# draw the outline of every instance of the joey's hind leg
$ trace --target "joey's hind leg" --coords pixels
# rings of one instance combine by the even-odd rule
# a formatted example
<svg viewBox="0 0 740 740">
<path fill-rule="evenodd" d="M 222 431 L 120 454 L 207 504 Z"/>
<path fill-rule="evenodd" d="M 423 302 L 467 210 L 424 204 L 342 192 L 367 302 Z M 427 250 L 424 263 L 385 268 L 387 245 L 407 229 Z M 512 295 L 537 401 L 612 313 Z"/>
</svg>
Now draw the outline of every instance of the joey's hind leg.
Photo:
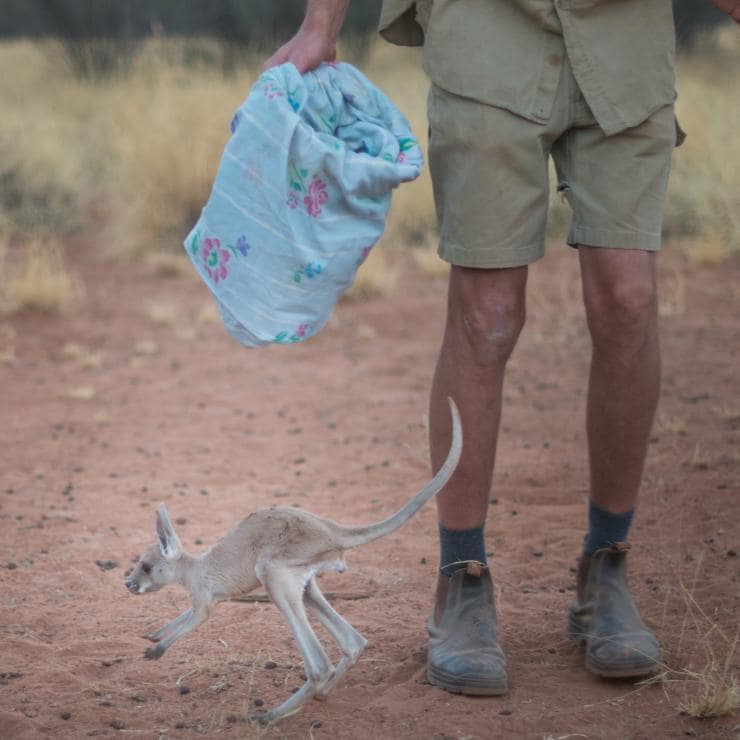
<svg viewBox="0 0 740 740">
<path fill-rule="evenodd" d="M 341 678 L 357 661 L 367 643 L 366 639 L 330 605 L 318 587 L 313 577 L 307 587 L 304 594 L 305 602 L 312 610 L 322 624 L 340 647 L 342 653 L 342 657 L 336 667 L 334 675 L 321 685 L 316 694 L 316 698 L 325 698 L 331 690 Z"/>
<path fill-rule="evenodd" d="M 264 722 L 273 721 L 294 712 L 306 701 L 315 695 L 318 689 L 331 679 L 335 671 L 322 647 L 307 618 L 303 602 L 303 593 L 306 581 L 306 574 L 304 569 L 280 565 L 264 565 L 259 575 L 271 599 L 283 615 L 294 637 L 303 656 L 307 681 L 300 689 L 280 705 L 254 718 Z"/>
</svg>

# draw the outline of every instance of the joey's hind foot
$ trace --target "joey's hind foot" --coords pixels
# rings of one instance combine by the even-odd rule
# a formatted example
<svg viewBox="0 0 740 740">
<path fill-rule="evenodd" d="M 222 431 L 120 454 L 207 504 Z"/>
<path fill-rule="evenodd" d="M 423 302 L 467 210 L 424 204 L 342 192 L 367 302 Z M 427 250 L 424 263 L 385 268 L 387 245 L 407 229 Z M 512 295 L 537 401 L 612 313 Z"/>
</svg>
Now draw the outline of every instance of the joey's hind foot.
<svg viewBox="0 0 740 740">
<path fill-rule="evenodd" d="M 162 657 L 165 652 L 165 648 L 160 644 L 146 649 L 144 653 L 144 658 L 148 660 L 157 660 Z"/>
</svg>

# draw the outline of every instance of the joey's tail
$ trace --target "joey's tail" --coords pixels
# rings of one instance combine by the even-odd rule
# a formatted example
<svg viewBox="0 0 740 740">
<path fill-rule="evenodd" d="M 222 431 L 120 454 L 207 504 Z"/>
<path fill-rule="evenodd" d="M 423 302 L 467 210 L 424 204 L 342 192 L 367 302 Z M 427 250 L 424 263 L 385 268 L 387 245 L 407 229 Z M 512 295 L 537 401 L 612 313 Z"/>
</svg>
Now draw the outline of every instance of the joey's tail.
<svg viewBox="0 0 740 740">
<path fill-rule="evenodd" d="M 452 441 L 448 455 L 443 465 L 431 481 L 404 506 L 397 512 L 385 520 L 371 525 L 354 527 L 344 526 L 338 526 L 342 547 L 347 548 L 357 547 L 390 533 L 400 527 L 430 499 L 440 491 L 448 481 L 453 473 L 459 461 L 462 449 L 462 428 L 459 414 L 456 404 L 452 399 L 448 397 L 452 418 Z"/>
</svg>

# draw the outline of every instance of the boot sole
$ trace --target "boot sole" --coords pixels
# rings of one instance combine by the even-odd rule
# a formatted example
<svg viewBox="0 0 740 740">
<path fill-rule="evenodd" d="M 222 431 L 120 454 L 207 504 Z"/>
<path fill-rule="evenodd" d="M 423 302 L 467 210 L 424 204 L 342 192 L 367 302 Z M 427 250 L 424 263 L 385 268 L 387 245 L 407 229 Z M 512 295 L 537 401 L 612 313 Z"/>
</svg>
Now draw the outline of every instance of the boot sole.
<svg viewBox="0 0 740 740">
<path fill-rule="evenodd" d="M 463 679 L 454 675 L 448 674 L 428 666 L 426 675 L 429 683 L 452 693 L 468 695 L 491 696 L 504 695 L 508 690 L 508 684 L 505 678 L 495 681 L 488 679 L 477 679 L 469 678 Z"/>
<path fill-rule="evenodd" d="M 654 662 L 640 666 L 622 667 L 624 668 L 611 667 L 602 665 L 592 660 L 587 656 L 585 662 L 585 666 L 588 671 L 597 676 L 605 678 L 640 678 L 656 674 L 659 670 L 659 664 Z"/>
</svg>

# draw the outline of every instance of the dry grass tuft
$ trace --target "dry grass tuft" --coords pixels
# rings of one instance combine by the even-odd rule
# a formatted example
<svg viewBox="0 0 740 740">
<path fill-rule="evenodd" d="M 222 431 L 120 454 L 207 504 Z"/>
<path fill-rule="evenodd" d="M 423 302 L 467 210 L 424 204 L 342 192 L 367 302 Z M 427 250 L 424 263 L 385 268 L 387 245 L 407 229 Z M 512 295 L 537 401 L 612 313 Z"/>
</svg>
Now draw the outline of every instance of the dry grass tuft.
<svg viewBox="0 0 740 740">
<path fill-rule="evenodd" d="M 0 295 L 7 311 L 12 312 L 27 310 L 46 312 L 58 312 L 65 306 L 73 295 L 74 282 L 65 267 L 61 248 L 58 242 L 52 239 L 37 239 L 25 248 L 17 248 L 18 264 L 12 264 L 6 252 L 0 254 L 0 260 L 3 264 L 3 281 L 0 285 Z"/>
<path fill-rule="evenodd" d="M 168 252 L 154 252 L 146 256 L 146 262 L 152 269 L 155 274 L 160 277 L 177 277 L 184 276 L 195 277 L 196 274 L 189 259 L 183 254 Z"/>
<path fill-rule="evenodd" d="M 681 591 L 686 609 L 683 627 L 679 636 L 678 649 L 682 647 L 686 628 L 691 626 L 696 637 L 693 652 L 701 652 L 703 659 L 701 667 L 695 669 L 689 667 L 673 668 L 664 660 L 660 673 L 640 683 L 641 686 L 657 683 L 662 683 L 666 696 L 671 689 L 678 693 L 677 704 L 679 711 L 691 717 L 705 719 L 730 715 L 740 710 L 740 687 L 733 671 L 737 655 L 738 633 L 731 637 L 724 632 L 715 621 L 711 619 L 697 602 L 693 594 L 685 585 L 681 583 Z"/>
</svg>

